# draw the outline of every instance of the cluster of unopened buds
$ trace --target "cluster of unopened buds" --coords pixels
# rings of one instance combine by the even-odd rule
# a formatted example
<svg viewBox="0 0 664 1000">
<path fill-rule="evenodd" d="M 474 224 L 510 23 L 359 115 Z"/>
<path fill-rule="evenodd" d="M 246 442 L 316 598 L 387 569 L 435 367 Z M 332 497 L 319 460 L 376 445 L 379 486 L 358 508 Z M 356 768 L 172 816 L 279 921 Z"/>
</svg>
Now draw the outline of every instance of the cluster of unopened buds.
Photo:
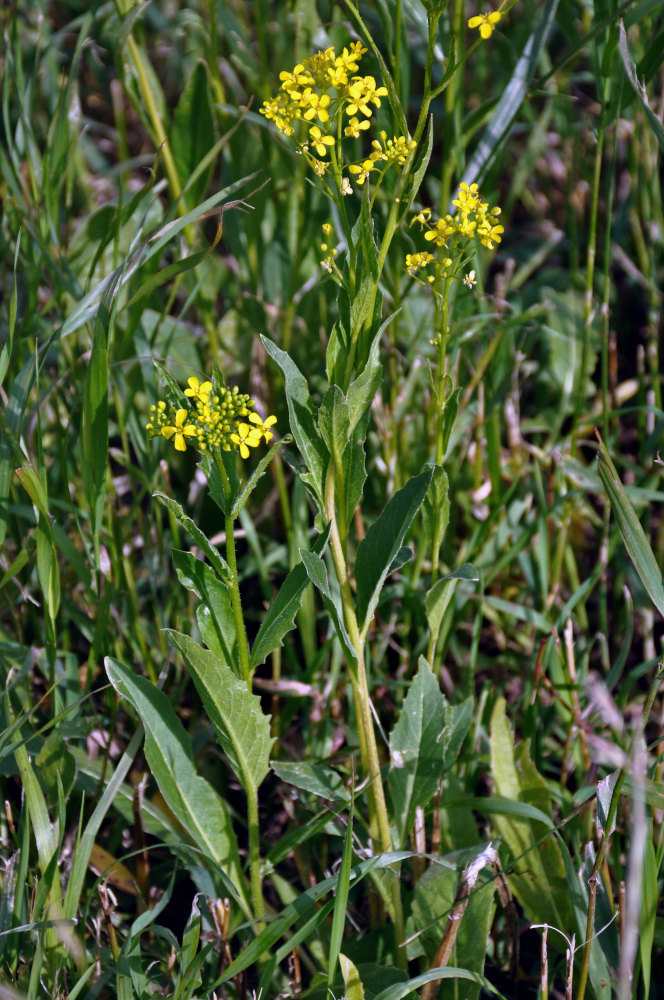
<svg viewBox="0 0 664 1000">
<path fill-rule="evenodd" d="M 381 98 L 388 94 L 385 86 L 378 86 L 374 77 L 358 75 L 359 63 L 366 50 L 359 42 L 353 42 L 338 57 L 332 47 L 319 52 L 295 66 L 292 72 L 280 72 L 281 90 L 274 99 L 264 102 L 260 112 L 286 136 L 295 136 L 299 149 L 318 176 L 324 176 L 331 164 L 329 157 L 336 156 L 337 137 L 343 131 L 343 138 L 357 139 L 370 128 L 370 119 L 374 110 L 381 107 Z M 393 162 L 403 165 L 416 144 L 402 135 L 388 139 L 386 132 L 380 131 L 380 138 L 373 141 L 369 156 L 348 165 L 349 176 L 340 176 L 340 190 L 343 195 L 352 194 L 351 177 L 361 186 L 373 170 L 384 172 Z"/>
<path fill-rule="evenodd" d="M 250 456 L 249 448 L 258 446 L 263 439 L 267 444 L 273 436 L 271 428 L 276 422 L 276 416 L 269 416 L 263 421 L 257 413 L 253 411 L 254 402 L 248 395 L 240 393 L 237 387 L 230 389 L 224 385 L 214 389 L 210 381 L 200 382 L 196 377 L 191 377 L 184 392 L 189 401 L 189 406 L 178 407 L 161 400 L 150 408 L 150 420 L 145 426 L 150 437 L 161 436 L 172 441 L 176 450 L 184 452 L 188 442 L 202 452 L 217 448 L 223 451 L 239 450 L 242 459 Z"/>
<path fill-rule="evenodd" d="M 411 275 L 420 277 L 419 271 L 430 285 L 437 279 L 449 275 L 456 277 L 462 261 L 467 259 L 469 252 L 478 244 L 492 250 L 500 241 L 504 228 L 498 221 L 501 211 L 499 207 L 490 208 L 488 203 L 482 200 L 476 183 L 469 185 L 463 181 L 452 204 L 458 209 L 455 215 L 447 214 L 433 223 L 430 209 L 424 208 L 412 218 L 411 225 L 419 223 L 424 233 L 424 237 L 435 252 L 424 251 L 406 255 L 406 268 Z M 471 272 L 464 279 L 464 283 L 471 288 L 475 283 L 475 273 Z"/>
</svg>

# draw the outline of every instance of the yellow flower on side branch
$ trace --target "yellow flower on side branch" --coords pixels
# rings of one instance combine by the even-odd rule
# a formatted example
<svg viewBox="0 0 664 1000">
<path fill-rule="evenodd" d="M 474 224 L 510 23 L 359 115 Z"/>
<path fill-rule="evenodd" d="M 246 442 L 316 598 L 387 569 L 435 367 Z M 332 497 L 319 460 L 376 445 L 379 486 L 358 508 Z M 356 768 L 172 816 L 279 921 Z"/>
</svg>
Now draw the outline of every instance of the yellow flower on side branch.
<svg viewBox="0 0 664 1000">
<path fill-rule="evenodd" d="M 468 27 L 471 29 L 479 28 L 482 39 L 490 39 L 496 25 L 500 20 L 502 16 L 502 12 L 499 8 L 499 10 L 471 17 L 468 21 Z"/>
</svg>

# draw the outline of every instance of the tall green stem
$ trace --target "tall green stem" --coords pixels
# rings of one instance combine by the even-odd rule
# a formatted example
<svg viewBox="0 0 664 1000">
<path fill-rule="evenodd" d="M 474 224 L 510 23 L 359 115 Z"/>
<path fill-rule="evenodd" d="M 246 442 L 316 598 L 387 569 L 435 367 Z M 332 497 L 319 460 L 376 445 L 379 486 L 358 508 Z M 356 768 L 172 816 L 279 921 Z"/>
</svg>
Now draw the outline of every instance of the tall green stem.
<svg viewBox="0 0 664 1000">
<path fill-rule="evenodd" d="M 262 891 L 260 845 L 257 789 L 253 789 L 247 796 L 247 811 L 249 846 L 250 889 L 251 887 L 252 906 L 256 922 L 255 927 L 255 933 L 259 934 L 264 928 L 265 909 Z"/>
<path fill-rule="evenodd" d="M 351 674 L 363 771 L 369 778 L 369 798 L 370 826 L 372 837 L 383 853 L 393 849 L 389 820 L 372 715 L 371 702 L 364 652 L 364 646 L 355 611 L 344 548 L 339 532 L 336 513 L 335 492 L 335 470 L 333 460 L 328 471 L 326 485 L 326 515 L 330 523 L 330 547 L 340 591 L 345 625 L 355 654 L 356 664 L 351 667 Z M 404 936 L 403 912 L 398 877 L 395 873 L 391 891 L 398 948 L 398 962 L 401 967 L 405 967 L 406 961 L 405 951 L 401 946 Z"/>
<path fill-rule="evenodd" d="M 242 609 L 237 568 L 234 535 L 234 518 L 228 513 L 225 518 L 227 562 L 231 573 L 230 588 L 231 600 L 238 646 L 238 655 L 242 676 L 251 691 L 251 674 L 248 642 Z"/>
</svg>

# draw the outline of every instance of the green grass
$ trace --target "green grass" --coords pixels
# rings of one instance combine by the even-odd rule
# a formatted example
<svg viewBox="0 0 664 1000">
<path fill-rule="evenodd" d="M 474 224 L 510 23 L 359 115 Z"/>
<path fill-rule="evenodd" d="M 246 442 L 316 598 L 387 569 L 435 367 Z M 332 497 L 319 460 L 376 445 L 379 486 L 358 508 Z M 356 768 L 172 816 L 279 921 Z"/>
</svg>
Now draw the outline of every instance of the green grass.
<svg viewBox="0 0 664 1000">
<path fill-rule="evenodd" d="M 466 26 L 476 5 L 417 0 L 151 3 L 19 1 L 0 10 L 0 249 L 0 669 L 2 673 L 0 939 L 0 995 L 24 998 L 262 997 L 447 998 L 558 996 L 655 998 L 664 965 L 661 713 L 662 528 L 660 347 L 664 249 L 661 177 L 664 16 L 653 1 L 514 3 L 486 41 Z M 332 166 L 321 182 L 294 143 L 259 112 L 279 91 L 280 74 L 330 45 L 339 53 L 358 39 L 367 49 L 358 72 L 387 89 L 360 140 L 340 139 L 333 153 L 361 163 L 380 134 L 413 136 L 418 145 L 385 173 L 341 196 Z M 191 376 L 250 393 L 260 418 L 276 414 L 276 435 L 241 460 L 235 451 L 202 455 L 146 433 L 151 404 L 192 405 L 181 393 Z M 431 287 L 406 270 L 405 256 L 437 249 L 411 218 L 425 208 L 443 217 L 463 180 L 477 183 L 505 230 L 494 249 L 447 240 L 475 288 L 436 272 Z"/>
</svg>

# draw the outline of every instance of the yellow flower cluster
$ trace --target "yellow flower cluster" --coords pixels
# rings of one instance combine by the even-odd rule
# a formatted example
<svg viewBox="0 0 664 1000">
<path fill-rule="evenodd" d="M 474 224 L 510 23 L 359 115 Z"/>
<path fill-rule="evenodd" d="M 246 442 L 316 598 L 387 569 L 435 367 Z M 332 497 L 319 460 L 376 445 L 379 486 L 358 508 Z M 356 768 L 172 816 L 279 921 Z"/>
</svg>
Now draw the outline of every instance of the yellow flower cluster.
<svg viewBox="0 0 664 1000">
<path fill-rule="evenodd" d="M 160 436 L 173 441 L 176 450 L 185 452 L 188 438 L 201 451 L 207 451 L 217 447 L 224 451 L 231 451 L 233 446 L 239 450 L 242 458 L 249 457 L 249 447 L 256 447 L 263 438 L 267 444 L 274 435 L 270 429 L 276 422 L 276 417 L 270 415 L 264 422 L 252 409 L 255 403 L 248 395 L 240 393 L 237 387 L 230 389 L 223 385 L 216 391 L 210 381 L 200 382 L 196 377 L 190 377 L 184 393 L 192 401 L 188 407 L 177 407 L 160 400 L 157 404 L 150 407 L 151 418 L 145 427 L 150 437 Z"/>
<path fill-rule="evenodd" d="M 414 277 L 418 270 L 425 271 L 433 262 L 436 275 L 443 276 L 451 272 L 454 277 L 467 258 L 468 252 L 478 243 L 489 249 L 494 249 L 496 244 L 500 243 L 504 227 L 497 222 L 501 212 L 499 207 L 489 208 L 488 202 L 483 202 L 476 183 L 469 185 L 463 181 L 452 204 L 458 209 L 454 216 L 448 214 L 432 223 L 430 209 L 425 208 L 413 217 L 410 224 L 419 223 L 424 232 L 424 239 L 438 249 L 437 257 L 427 251 L 406 255 L 406 268 Z M 427 274 L 427 282 L 432 283 L 435 279 L 435 275 Z M 473 280 L 463 282 L 471 287 L 474 282 L 474 272 L 471 272 Z"/>
<path fill-rule="evenodd" d="M 281 90 L 274 99 L 264 102 L 261 113 L 285 135 L 294 136 L 297 121 L 304 141 L 297 139 L 299 147 L 318 176 L 324 176 L 331 163 L 326 158 L 337 143 L 337 136 L 356 139 L 369 129 L 373 110 L 381 107 L 381 98 L 388 94 L 385 86 L 379 86 L 372 75 L 361 76 L 357 73 L 362 55 L 368 50 L 356 41 L 337 55 L 332 47 L 319 52 L 295 66 L 292 72 L 280 72 Z M 382 169 L 377 165 L 384 162 L 386 167 L 394 163 L 404 164 L 407 156 L 416 144 L 402 136 L 387 140 L 386 132 L 380 132 L 381 141 L 374 140 L 369 158 L 350 165 L 349 171 L 360 186 L 373 170 Z M 352 194 L 349 177 L 341 177 L 341 194 Z"/>
</svg>

